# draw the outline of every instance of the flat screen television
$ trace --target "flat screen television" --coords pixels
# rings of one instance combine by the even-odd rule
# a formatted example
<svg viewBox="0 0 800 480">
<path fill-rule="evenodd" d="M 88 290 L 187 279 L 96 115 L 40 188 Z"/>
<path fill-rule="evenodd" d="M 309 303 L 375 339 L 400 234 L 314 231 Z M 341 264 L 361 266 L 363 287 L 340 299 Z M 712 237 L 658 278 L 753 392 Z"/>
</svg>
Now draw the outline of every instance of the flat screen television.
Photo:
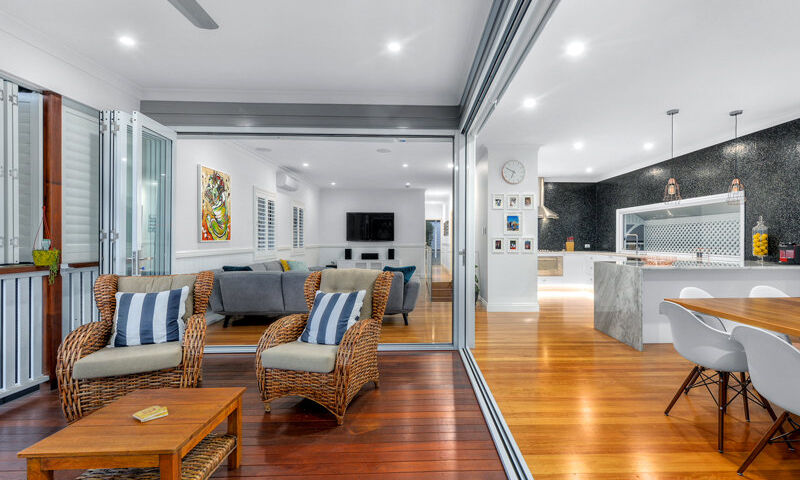
<svg viewBox="0 0 800 480">
<path fill-rule="evenodd" d="M 377 213 L 347 212 L 347 241 L 394 241 L 394 212 L 382 213 Z"/>
</svg>

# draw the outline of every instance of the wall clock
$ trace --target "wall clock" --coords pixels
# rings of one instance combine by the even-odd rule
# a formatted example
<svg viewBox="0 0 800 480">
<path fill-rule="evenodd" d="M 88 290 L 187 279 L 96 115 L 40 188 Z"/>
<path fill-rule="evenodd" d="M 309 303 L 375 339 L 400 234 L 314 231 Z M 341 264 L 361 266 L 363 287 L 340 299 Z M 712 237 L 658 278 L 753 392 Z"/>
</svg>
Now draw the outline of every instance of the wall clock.
<svg viewBox="0 0 800 480">
<path fill-rule="evenodd" d="M 508 160 L 502 167 L 502 176 L 505 181 L 510 184 L 518 184 L 522 182 L 525 176 L 525 167 L 519 160 Z"/>
</svg>

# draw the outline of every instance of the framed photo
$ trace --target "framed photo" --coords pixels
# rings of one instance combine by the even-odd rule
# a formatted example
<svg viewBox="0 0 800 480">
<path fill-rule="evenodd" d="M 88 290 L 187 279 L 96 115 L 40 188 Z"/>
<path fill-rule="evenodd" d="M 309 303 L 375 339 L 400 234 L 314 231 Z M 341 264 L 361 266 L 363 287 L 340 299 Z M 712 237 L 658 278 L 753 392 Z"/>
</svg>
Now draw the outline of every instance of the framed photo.
<svg viewBox="0 0 800 480">
<path fill-rule="evenodd" d="M 496 237 L 492 239 L 492 247 L 491 251 L 494 253 L 503 253 L 505 250 L 505 239 L 501 237 Z"/>
<path fill-rule="evenodd" d="M 521 208 L 526 210 L 530 210 L 534 209 L 535 204 L 534 201 L 534 194 L 522 194 L 521 199 Z"/>
<path fill-rule="evenodd" d="M 199 197 L 200 227 L 200 242 L 231 241 L 231 180 L 229 174 L 207 167 L 199 165 Z"/>
<path fill-rule="evenodd" d="M 505 205 L 505 198 L 503 194 L 493 194 L 492 197 L 492 209 L 499 210 L 497 209 L 501 210 L 504 209 Z"/>
<path fill-rule="evenodd" d="M 518 253 L 520 249 L 520 245 L 521 239 L 512 238 L 508 240 L 508 245 L 507 252 L 510 253 Z"/>
<path fill-rule="evenodd" d="M 506 204 L 505 207 L 506 209 L 515 210 L 520 208 L 520 196 L 517 194 L 506 194 L 505 199 Z"/>
<path fill-rule="evenodd" d="M 518 211 L 512 212 L 506 211 L 504 215 L 504 234 L 509 235 L 521 235 L 522 231 L 522 212 Z"/>
<path fill-rule="evenodd" d="M 520 246 L 521 253 L 532 254 L 534 250 L 534 239 L 529 237 L 525 237 L 520 239 L 520 243 L 521 247 Z"/>
</svg>

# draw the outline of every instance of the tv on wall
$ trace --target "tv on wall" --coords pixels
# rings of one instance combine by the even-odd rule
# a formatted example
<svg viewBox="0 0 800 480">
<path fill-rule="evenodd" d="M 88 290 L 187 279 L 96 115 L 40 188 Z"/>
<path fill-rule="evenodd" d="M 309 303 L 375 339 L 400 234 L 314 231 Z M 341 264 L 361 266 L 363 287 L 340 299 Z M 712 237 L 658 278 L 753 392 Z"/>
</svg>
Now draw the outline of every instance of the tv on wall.
<svg viewBox="0 0 800 480">
<path fill-rule="evenodd" d="M 394 241 L 394 213 L 369 213 L 347 212 L 347 241 Z"/>
</svg>

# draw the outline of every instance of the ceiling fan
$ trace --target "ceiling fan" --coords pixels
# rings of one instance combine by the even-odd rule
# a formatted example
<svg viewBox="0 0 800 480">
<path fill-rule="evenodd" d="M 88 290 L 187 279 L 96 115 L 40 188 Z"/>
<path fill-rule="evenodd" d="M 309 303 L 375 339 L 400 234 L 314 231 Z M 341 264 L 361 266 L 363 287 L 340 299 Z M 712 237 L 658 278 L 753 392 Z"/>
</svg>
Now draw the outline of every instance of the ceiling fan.
<svg viewBox="0 0 800 480">
<path fill-rule="evenodd" d="M 196 0 L 168 0 L 173 6 L 193 24 L 199 28 L 211 30 L 220 28 L 219 26 Z"/>
</svg>

